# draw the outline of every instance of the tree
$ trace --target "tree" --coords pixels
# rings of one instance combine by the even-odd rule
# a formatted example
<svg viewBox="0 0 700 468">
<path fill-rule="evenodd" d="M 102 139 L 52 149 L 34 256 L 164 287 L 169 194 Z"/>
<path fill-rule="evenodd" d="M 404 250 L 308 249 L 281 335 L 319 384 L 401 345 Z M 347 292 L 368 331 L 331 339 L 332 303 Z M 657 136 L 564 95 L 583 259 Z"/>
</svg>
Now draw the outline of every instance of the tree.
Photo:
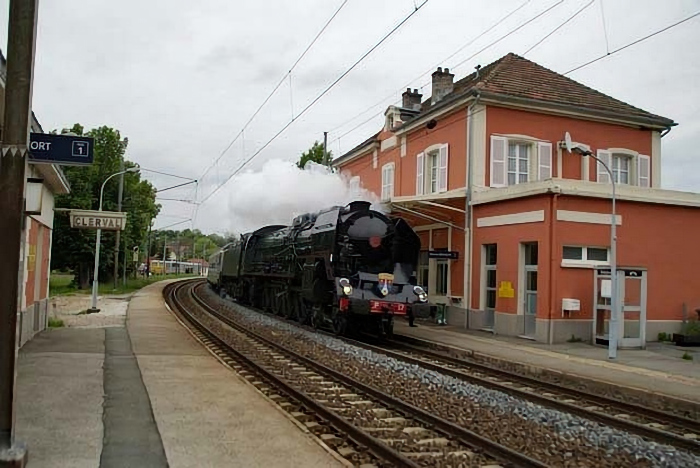
<svg viewBox="0 0 700 468">
<path fill-rule="evenodd" d="M 71 187 L 71 193 L 56 197 L 55 208 L 94 210 L 99 209 L 99 198 L 101 185 L 110 175 L 118 172 L 123 161 L 125 168 L 134 167 L 134 163 L 123 160 L 128 142 L 126 138 L 122 139 L 119 131 L 105 126 L 88 131 L 86 135 L 94 138 L 94 162 L 91 166 L 81 167 L 72 166 L 62 168 Z M 70 228 L 70 220 L 67 212 L 58 211 L 55 216 L 52 255 L 52 269 L 71 269 L 75 274 L 75 283 L 81 289 L 89 286 L 92 275 L 96 231 Z M 155 201 L 155 189 L 148 181 L 142 180 L 140 173 L 125 173 L 124 178 L 124 191 L 122 211 L 127 213 L 127 221 L 125 229 L 122 233 L 122 262 L 125 250 L 129 252 L 135 246 L 141 246 L 145 243 L 150 221 L 158 214 L 160 207 Z M 114 262 L 115 232 L 104 231 L 102 235 L 100 257 L 100 278 L 108 282 L 112 278 Z M 118 176 L 105 185 L 103 200 L 103 211 L 117 211 Z M 76 124 L 69 130 L 78 135 L 83 135 L 84 129 L 80 124 Z"/>
<path fill-rule="evenodd" d="M 315 141 L 311 148 L 307 151 L 302 154 L 299 161 L 297 163 L 297 168 L 303 169 L 308 161 L 312 161 L 320 164 L 324 164 L 323 151 L 323 145 L 317 141 Z M 332 161 L 332 152 L 328 150 L 328 162 Z"/>
</svg>

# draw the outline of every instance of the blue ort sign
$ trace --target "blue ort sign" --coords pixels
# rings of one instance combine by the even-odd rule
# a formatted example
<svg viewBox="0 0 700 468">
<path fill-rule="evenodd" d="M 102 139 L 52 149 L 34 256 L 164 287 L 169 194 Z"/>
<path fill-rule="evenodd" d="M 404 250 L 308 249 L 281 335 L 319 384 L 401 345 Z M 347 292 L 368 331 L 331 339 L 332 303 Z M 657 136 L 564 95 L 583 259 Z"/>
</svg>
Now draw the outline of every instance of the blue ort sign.
<svg viewBox="0 0 700 468">
<path fill-rule="evenodd" d="M 89 137 L 81 136 L 59 135 L 40 133 L 30 133 L 30 154 L 29 159 L 34 162 L 39 162 L 66 165 L 89 165 L 93 163 L 93 153 L 94 139 Z"/>
</svg>

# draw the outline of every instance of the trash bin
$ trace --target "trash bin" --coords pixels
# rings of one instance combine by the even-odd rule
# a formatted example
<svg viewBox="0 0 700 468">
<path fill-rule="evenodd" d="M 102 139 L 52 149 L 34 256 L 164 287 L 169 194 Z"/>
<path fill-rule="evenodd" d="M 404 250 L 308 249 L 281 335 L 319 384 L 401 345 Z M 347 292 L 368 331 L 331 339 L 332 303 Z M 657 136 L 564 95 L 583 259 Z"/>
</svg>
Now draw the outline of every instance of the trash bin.
<svg viewBox="0 0 700 468">
<path fill-rule="evenodd" d="M 438 326 L 439 325 L 446 325 L 446 304 L 442 303 L 438 303 L 436 304 L 437 310 L 436 317 Z"/>
</svg>

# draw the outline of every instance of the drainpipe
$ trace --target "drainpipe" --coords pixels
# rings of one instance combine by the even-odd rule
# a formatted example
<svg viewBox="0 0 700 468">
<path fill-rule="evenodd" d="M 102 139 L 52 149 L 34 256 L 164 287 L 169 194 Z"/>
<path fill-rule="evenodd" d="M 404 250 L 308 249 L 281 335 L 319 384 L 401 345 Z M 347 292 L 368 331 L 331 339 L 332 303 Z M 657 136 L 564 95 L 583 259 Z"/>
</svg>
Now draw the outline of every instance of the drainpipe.
<svg viewBox="0 0 700 468">
<path fill-rule="evenodd" d="M 550 287 L 549 296 L 549 300 L 550 304 L 549 311 L 548 342 L 549 345 L 553 344 L 553 330 L 554 326 L 553 322 L 556 296 L 556 276 L 554 272 L 557 267 L 557 252 L 559 251 L 556 247 L 556 224 L 557 204 L 560 193 L 559 186 L 552 188 L 552 196 L 550 208 L 550 231 L 549 235 L 550 239 L 549 248 L 550 263 L 549 282 Z"/>
<path fill-rule="evenodd" d="M 669 126 L 660 134 L 660 138 L 662 138 L 670 132 L 672 128 L 673 127 Z"/>
<path fill-rule="evenodd" d="M 467 238 L 468 252 L 465 253 L 465 273 L 467 280 L 467 289 L 464 293 L 466 301 L 465 321 L 464 324 L 465 329 L 469 329 L 469 312 L 471 308 L 472 298 L 472 265 L 473 243 L 473 215 L 471 203 L 473 186 L 473 169 L 474 165 L 473 160 L 473 120 L 474 110 L 478 104 L 479 100 L 481 96 L 479 91 L 475 89 L 474 94 L 476 98 L 468 108 L 467 129 L 467 165 L 468 169 L 467 176 L 467 190 L 465 202 L 465 222 L 469 226 L 468 230 L 465 234 Z"/>
</svg>

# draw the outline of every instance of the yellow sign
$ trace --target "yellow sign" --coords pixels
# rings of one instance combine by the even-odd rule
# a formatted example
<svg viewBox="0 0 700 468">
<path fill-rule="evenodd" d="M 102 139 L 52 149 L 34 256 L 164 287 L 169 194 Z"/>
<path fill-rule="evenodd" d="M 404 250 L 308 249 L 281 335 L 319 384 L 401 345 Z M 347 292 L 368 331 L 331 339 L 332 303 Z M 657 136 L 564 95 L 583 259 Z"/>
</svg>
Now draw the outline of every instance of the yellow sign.
<svg viewBox="0 0 700 468">
<path fill-rule="evenodd" d="M 513 286 L 512 288 L 512 283 L 508 281 L 502 281 L 500 284 L 498 291 L 499 295 L 499 297 L 504 298 L 512 298 L 515 296 Z"/>
</svg>

